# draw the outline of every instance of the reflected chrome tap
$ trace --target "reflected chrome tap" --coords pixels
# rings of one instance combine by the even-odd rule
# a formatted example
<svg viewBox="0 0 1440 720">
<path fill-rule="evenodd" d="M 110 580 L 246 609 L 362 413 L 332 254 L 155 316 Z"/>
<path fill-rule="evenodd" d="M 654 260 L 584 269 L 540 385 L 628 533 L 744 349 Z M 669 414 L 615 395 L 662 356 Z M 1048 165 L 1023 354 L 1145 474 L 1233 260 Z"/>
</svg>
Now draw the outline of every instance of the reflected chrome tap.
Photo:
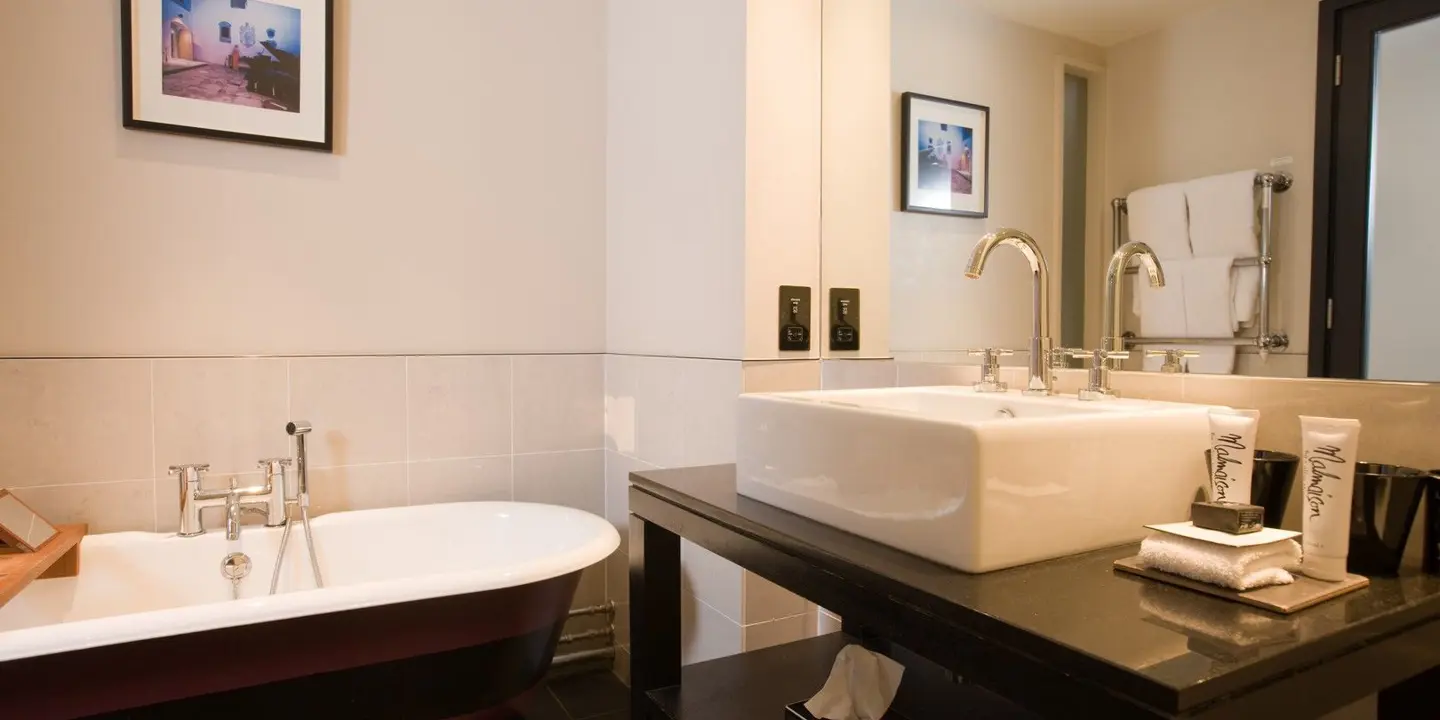
<svg viewBox="0 0 1440 720">
<path fill-rule="evenodd" d="M 1147 274 L 1150 286 L 1156 288 L 1165 287 L 1164 273 L 1159 260 L 1147 243 L 1132 241 L 1121 246 L 1113 255 L 1107 268 L 1102 323 L 1102 349 L 1111 352 L 1121 352 L 1125 350 L 1123 338 L 1123 311 L 1120 299 L 1120 285 L 1123 281 L 1125 271 L 1133 258 L 1139 259 Z"/>
<path fill-rule="evenodd" d="M 1053 346 L 1049 330 L 1048 267 L 1039 246 L 1031 236 L 1019 230 L 1007 228 L 1002 228 L 984 237 L 975 245 L 968 263 L 965 276 L 973 279 L 980 277 L 989 256 L 996 247 L 1003 245 L 1014 247 L 1026 258 L 1032 271 L 1033 303 L 1032 335 L 1029 350 L 1029 376 L 1024 393 L 1028 395 L 1050 395 L 1053 389 L 1053 376 L 1049 367 Z"/>
</svg>

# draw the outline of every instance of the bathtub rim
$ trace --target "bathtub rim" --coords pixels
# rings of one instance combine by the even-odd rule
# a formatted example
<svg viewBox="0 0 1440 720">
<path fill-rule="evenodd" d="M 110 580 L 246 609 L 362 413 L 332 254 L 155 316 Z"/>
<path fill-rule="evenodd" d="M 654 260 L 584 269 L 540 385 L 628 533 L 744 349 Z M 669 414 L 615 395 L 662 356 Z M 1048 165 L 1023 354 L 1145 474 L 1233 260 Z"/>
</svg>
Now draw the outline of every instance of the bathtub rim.
<svg viewBox="0 0 1440 720">
<path fill-rule="evenodd" d="M 464 570 L 368 582 L 245 599 L 213 602 L 49 624 L 0 632 L 0 664 L 14 660 L 223 628 L 257 624 L 299 617 L 501 589 L 548 580 L 585 569 L 605 559 L 620 546 L 619 533 L 610 522 L 591 513 L 563 506 L 505 501 L 480 501 L 436 504 L 446 506 L 467 505 L 541 507 L 574 515 L 571 521 L 590 524 L 595 530 L 593 538 L 566 552 L 546 556 L 541 560 L 481 570 Z M 318 524 L 324 517 L 346 522 L 360 516 L 420 508 L 426 506 L 403 506 L 331 513 L 311 521 Z M 95 535 L 169 537 L 174 534 L 133 532 Z"/>
</svg>

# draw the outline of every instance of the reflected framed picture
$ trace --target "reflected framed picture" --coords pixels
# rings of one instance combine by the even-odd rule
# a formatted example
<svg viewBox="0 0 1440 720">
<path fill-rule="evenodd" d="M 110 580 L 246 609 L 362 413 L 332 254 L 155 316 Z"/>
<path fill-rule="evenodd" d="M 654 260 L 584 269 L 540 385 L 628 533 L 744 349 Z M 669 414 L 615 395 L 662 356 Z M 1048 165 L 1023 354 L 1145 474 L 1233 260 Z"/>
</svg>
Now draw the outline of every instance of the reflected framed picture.
<svg viewBox="0 0 1440 720">
<path fill-rule="evenodd" d="M 121 0 L 121 44 L 123 123 L 125 127 L 333 152 L 333 32 L 334 0 Z"/>
<path fill-rule="evenodd" d="M 988 216 L 988 131 L 989 107 L 907 92 L 901 96 L 902 110 L 901 152 L 902 163 L 901 208 L 906 211 L 984 218 Z"/>
</svg>

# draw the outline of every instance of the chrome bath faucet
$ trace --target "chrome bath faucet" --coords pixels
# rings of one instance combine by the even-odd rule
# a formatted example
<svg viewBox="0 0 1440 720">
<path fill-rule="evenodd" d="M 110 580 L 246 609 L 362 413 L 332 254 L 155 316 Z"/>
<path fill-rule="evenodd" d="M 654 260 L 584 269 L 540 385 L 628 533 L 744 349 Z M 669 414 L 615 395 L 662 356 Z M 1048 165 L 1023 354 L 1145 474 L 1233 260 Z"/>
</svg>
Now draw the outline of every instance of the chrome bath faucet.
<svg viewBox="0 0 1440 720">
<path fill-rule="evenodd" d="M 203 473 L 210 469 L 209 464 L 187 464 L 170 466 L 170 473 L 179 477 L 180 483 L 179 493 L 180 513 L 178 534 L 183 537 L 199 536 L 205 532 L 201 519 L 202 510 L 209 507 L 224 507 L 226 511 L 226 535 L 229 540 L 239 539 L 241 515 L 246 512 L 266 515 L 266 526 L 276 527 L 284 524 L 286 516 L 285 499 L 285 468 L 291 464 L 290 458 L 272 458 L 259 461 L 259 467 L 265 471 L 265 481 L 263 485 L 240 487 L 233 478 L 226 490 L 205 490 L 201 488 Z"/>
</svg>

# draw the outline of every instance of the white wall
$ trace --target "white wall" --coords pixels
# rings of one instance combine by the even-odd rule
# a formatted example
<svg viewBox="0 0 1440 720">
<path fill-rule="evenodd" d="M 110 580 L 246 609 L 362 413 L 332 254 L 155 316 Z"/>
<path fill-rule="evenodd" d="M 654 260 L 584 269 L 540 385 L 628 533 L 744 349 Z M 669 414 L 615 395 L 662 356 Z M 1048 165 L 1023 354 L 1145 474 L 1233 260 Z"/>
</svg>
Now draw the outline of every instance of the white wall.
<svg viewBox="0 0 1440 720">
<path fill-rule="evenodd" d="M 1433 19 L 1384 33 L 1378 45 L 1374 174 L 1372 178 L 1371 241 L 1366 377 L 1385 380 L 1438 381 L 1440 373 L 1433 360 L 1440 351 L 1440 319 L 1434 314 L 1434 268 L 1440 267 L 1440 244 L 1434 241 L 1434 189 L 1440 186 L 1440 139 L 1435 136 L 1435 121 L 1440 115 L 1440 52 L 1440 20 Z"/>
<path fill-rule="evenodd" d="M 607 350 L 618 353 L 740 359 L 744 350 L 746 118 L 746 4 L 713 0 L 678 3 L 661 0 L 611 0 L 605 22 L 609 32 L 606 196 Z"/>
<path fill-rule="evenodd" d="M 1058 174 L 1061 161 L 1056 129 L 1063 58 L 1100 65 L 1100 48 L 1003 20 L 977 10 L 969 0 L 892 0 L 892 82 L 898 119 L 898 94 L 908 91 L 990 106 L 990 217 L 983 219 L 945 217 L 895 211 L 891 213 L 890 254 L 892 290 L 891 347 L 895 353 L 960 350 L 982 346 L 1025 347 L 1029 336 L 1031 305 L 1028 266 L 1018 253 L 1004 249 L 993 255 L 982 278 L 968 281 L 962 273 L 973 244 L 988 231 L 1001 227 L 1017 227 L 1032 234 L 1045 250 L 1052 272 L 1052 297 L 1059 297 Z M 893 177 L 899 182 L 899 154 L 894 159 Z"/>
<path fill-rule="evenodd" d="M 891 0 L 825 0 L 823 11 L 824 38 L 822 180 L 823 197 L 821 323 L 822 335 L 827 335 L 830 321 L 829 289 L 835 287 L 860 289 L 860 351 L 837 352 L 825 347 L 825 357 L 887 357 L 890 351 L 889 333 L 891 296 L 889 262 L 889 216 L 893 201 L 891 167 L 895 141 L 891 121 Z"/>
<path fill-rule="evenodd" d="M 1294 162 L 1282 168 L 1295 176 L 1294 186 L 1276 200 L 1271 328 L 1288 333 L 1291 347 L 1260 365 L 1256 355 L 1241 356 L 1237 369 L 1244 374 L 1305 375 L 1308 337 L 1314 156 L 1315 73 L 1318 12 L 1316 0 L 1228 0 L 1146 35 L 1110 48 L 1107 54 L 1110 106 L 1106 198 L 1123 196 L 1140 187 L 1249 168 L 1269 171 L 1272 159 L 1290 157 Z"/>
<path fill-rule="evenodd" d="M 582 0 L 500 3 L 439 0 L 425 4 L 423 33 L 408 3 L 339 2 L 337 61 L 338 154 L 328 155 L 127 130 L 120 127 L 118 2 L 6 2 L 0 10 L 0 80 L 10 100 L 0 105 L 4 163 L 0 165 L 1 266 L 8 272 L 0 288 L 0 355 L 186 355 L 423 352 L 597 352 L 604 343 L 605 4 Z M 55 52 L 55 35 L 34 28 L 63 29 L 64 52 Z"/>
</svg>

